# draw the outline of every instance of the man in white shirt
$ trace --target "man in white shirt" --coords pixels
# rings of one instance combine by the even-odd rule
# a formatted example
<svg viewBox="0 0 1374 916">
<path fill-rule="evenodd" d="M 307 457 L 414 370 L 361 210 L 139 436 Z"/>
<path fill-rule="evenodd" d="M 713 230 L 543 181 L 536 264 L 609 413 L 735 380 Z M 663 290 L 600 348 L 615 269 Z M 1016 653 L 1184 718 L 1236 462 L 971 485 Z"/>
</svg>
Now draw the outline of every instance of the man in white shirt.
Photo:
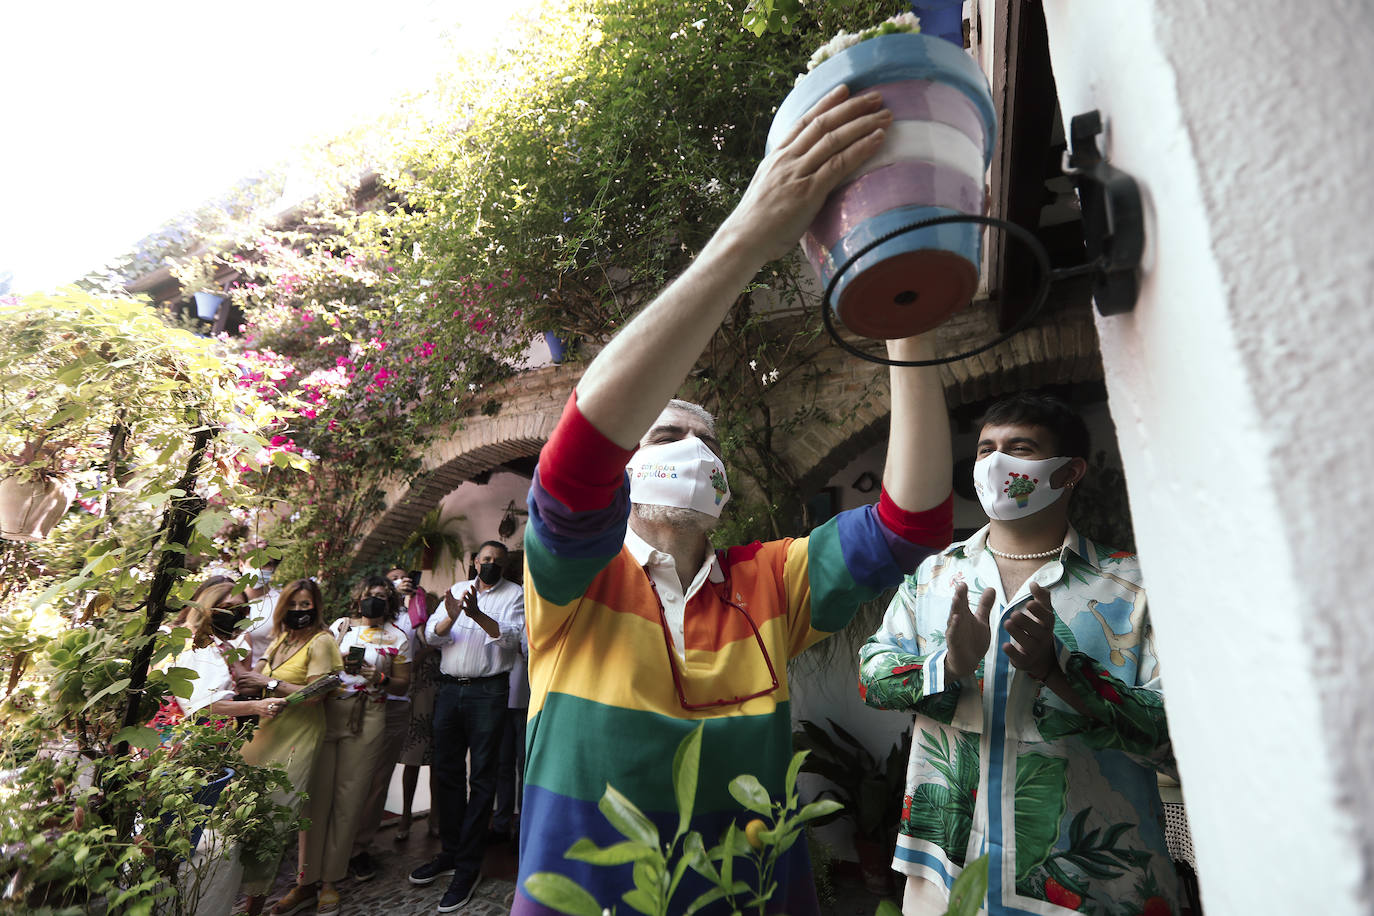
<svg viewBox="0 0 1374 916">
<path fill-rule="evenodd" d="M 519 655 L 524 623 L 524 589 L 502 577 L 508 558 L 506 547 L 495 540 L 482 544 L 474 560 L 477 577 L 457 583 L 445 598 L 443 612 L 433 613 L 425 627 L 426 641 L 441 652 L 440 673 L 433 720 L 433 780 L 440 817 L 441 852 L 434 860 L 414 870 L 409 877 L 412 884 L 427 885 L 444 875 L 453 875 L 448 888 L 437 909 L 440 913 L 452 912 L 467 904 L 480 879 L 480 867 L 487 839 L 487 824 L 495 793 L 500 744 L 509 693 L 510 672 Z M 466 773 L 466 757 L 471 754 L 472 774 Z"/>
</svg>

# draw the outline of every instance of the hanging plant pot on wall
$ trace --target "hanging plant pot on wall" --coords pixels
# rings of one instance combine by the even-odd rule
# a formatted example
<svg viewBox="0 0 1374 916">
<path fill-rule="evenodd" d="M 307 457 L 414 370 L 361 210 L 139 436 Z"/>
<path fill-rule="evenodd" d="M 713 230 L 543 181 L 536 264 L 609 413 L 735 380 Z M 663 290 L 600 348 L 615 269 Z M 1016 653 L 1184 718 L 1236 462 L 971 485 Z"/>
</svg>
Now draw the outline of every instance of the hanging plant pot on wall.
<svg viewBox="0 0 1374 916">
<path fill-rule="evenodd" d="M 549 349 L 551 361 L 556 365 L 561 364 L 566 358 L 569 344 L 567 340 L 554 331 L 544 331 L 543 336 Z"/>
<path fill-rule="evenodd" d="M 32 541 L 45 539 L 73 501 L 76 491 L 75 485 L 65 480 L 41 477 L 33 480 L 20 480 L 14 476 L 0 480 L 0 537 L 11 540 Z"/>
<path fill-rule="evenodd" d="M 212 292 L 204 291 L 199 291 L 194 293 L 197 315 L 202 320 L 213 320 L 226 297 Z"/>
<path fill-rule="evenodd" d="M 920 33 L 897 33 L 869 38 L 827 59 L 801 80 L 780 106 L 769 133 L 768 150 L 777 146 L 800 118 L 836 85 L 845 84 L 853 96 L 876 89 L 894 118 L 880 151 L 851 175 L 831 195 L 803 237 L 801 246 L 825 286 L 860 247 L 900 227 L 929 218 L 984 213 L 984 176 L 996 142 L 996 119 L 987 79 L 976 62 L 952 42 Z M 904 338 L 933 328 L 971 301 L 978 285 L 983 229 L 974 223 L 945 223 L 894 236 L 859 258 L 837 282 L 832 300 L 834 313 L 852 332 L 874 339 Z"/>
</svg>

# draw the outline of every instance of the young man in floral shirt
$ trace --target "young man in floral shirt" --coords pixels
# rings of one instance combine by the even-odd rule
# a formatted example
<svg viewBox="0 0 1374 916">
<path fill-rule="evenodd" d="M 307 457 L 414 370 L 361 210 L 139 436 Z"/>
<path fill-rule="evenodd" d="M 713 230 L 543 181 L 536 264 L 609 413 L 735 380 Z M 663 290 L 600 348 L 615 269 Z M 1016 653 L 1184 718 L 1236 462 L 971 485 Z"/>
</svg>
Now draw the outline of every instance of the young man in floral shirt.
<svg viewBox="0 0 1374 916">
<path fill-rule="evenodd" d="M 861 648 L 861 692 L 869 706 L 914 711 L 915 723 L 902 823 L 892 867 L 908 876 L 903 911 L 906 916 L 945 913 L 951 884 L 965 866 L 988 855 L 988 914 L 1176 914 L 1176 877 L 1166 846 L 1156 770 L 1173 771 L 1159 668 L 1137 557 L 1092 543 L 1068 524 L 1068 497 L 1087 469 L 1088 434 L 1082 421 L 1063 401 L 1023 394 L 993 405 L 984 418 L 974 471 L 975 488 L 990 522 L 974 536 L 926 560 L 893 599 L 880 630 Z"/>
</svg>

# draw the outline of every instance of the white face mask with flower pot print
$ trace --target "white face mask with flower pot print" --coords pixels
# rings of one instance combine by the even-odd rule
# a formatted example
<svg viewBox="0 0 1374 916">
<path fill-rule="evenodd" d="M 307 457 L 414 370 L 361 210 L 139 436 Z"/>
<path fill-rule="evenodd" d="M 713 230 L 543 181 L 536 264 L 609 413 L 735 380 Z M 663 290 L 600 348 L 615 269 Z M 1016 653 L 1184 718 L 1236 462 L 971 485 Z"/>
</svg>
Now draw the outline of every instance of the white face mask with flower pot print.
<svg viewBox="0 0 1374 916">
<path fill-rule="evenodd" d="M 1071 457 L 1058 457 L 1034 460 L 1020 458 L 996 451 L 974 463 L 973 473 L 974 487 L 981 505 L 989 518 L 1001 521 L 1020 519 L 1041 511 L 1063 496 L 1067 489 L 1051 487 L 1050 480 L 1052 474 L 1070 462 Z"/>
</svg>

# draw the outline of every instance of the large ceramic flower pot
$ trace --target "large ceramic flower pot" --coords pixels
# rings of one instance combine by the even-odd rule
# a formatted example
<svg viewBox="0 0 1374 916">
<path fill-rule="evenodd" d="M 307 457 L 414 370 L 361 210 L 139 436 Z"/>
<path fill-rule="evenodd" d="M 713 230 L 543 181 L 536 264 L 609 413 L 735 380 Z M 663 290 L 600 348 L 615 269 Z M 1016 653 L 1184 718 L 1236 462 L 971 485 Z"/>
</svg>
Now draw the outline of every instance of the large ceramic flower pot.
<svg viewBox="0 0 1374 916">
<path fill-rule="evenodd" d="M 802 247 L 824 286 L 862 246 L 889 232 L 927 218 L 984 212 L 984 176 L 996 142 L 996 120 L 988 81 L 975 61 L 953 43 L 925 34 L 898 33 L 868 39 L 821 63 L 796 86 L 779 108 L 768 137 L 770 151 L 817 101 L 842 82 L 855 95 L 876 88 L 895 119 L 879 152 L 837 186 L 802 239 Z M 975 224 L 943 224 L 897 235 L 861 257 L 837 281 L 831 304 L 837 318 L 858 335 L 878 339 L 905 337 L 931 329 L 970 302 L 977 289 L 982 251 L 982 227 Z"/>
<path fill-rule="evenodd" d="M 194 293 L 198 319 L 206 320 L 213 320 L 226 297 L 207 291 L 199 291 Z"/>
<path fill-rule="evenodd" d="M 26 480 L 10 477 L 0 480 L 0 537 L 12 540 L 33 541 L 45 539 L 75 498 L 76 488 L 70 482 L 43 478 Z"/>
</svg>

